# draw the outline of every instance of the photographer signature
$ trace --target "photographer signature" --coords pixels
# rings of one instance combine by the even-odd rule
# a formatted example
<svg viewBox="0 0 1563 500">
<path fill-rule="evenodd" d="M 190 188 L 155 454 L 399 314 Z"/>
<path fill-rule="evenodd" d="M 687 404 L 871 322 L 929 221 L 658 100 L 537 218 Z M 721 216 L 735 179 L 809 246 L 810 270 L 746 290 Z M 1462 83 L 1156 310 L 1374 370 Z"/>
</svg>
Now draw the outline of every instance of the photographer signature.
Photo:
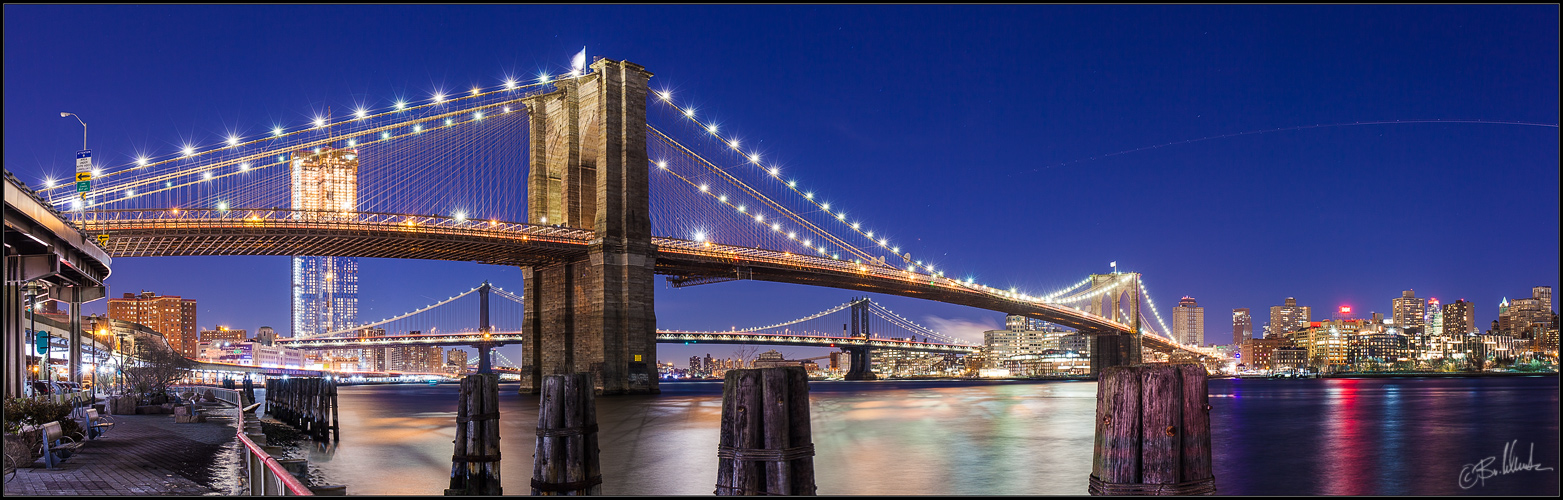
<svg viewBox="0 0 1563 500">
<path fill-rule="evenodd" d="M 1478 484 L 1485 485 L 1485 480 L 1500 475 L 1524 471 L 1552 471 L 1552 467 L 1544 467 L 1534 462 L 1534 443 L 1531 443 L 1530 454 L 1525 462 L 1520 462 L 1516 452 L 1518 439 L 1505 444 L 1500 468 L 1496 470 L 1488 468 L 1499 458 L 1490 456 L 1472 464 L 1468 464 L 1462 467 L 1458 479 L 1459 486 L 1463 489 L 1470 489 Z"/>
</svg>

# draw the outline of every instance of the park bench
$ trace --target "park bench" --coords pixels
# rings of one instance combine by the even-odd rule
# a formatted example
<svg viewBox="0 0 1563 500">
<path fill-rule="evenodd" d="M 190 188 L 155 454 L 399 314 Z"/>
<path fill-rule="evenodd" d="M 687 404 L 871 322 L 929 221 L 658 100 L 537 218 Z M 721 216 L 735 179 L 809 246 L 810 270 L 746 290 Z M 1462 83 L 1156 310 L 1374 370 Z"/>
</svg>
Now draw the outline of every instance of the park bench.
<svg viewBox="0 0 1563 500">
<path fill-rule="evenodd" d="M 45 463 L 47 469 L 56 469 L 58 464 L 64 461 L 73 452 L 84 444 L 64 435 L 60 422 L 49 422 L 42 425 L 42 447 Z"/>
<path fill-rule="evenodd" d="M 95 409 L 87 409 L 85 412 L 85 420 L 88 439 L 95 439 L 103 435 L 107 431 L 112 429 L 115 424 L 110 416 L 102 415 Z"/>
</svg>

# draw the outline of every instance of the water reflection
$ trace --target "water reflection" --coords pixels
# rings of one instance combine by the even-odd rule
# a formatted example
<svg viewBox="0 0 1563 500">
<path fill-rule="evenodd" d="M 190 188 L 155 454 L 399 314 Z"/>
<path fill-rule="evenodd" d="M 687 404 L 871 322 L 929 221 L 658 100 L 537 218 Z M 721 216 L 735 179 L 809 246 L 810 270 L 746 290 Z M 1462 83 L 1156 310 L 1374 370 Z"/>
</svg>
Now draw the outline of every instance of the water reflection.
<svg viewBox="0 0 1563 500">
<path fill-rule="evenodd" d="M 1537 462 L 1557 468 L 1557 378 L 1528 379 L 1362 380 L 1212 380 L 1210 385 L 1217 485 L 1220 494 L 1533 494 L 1556 494 L 1558 477 L 1552 473 L 1504 476 L 1489 480 L 1484 490 L 1459 490 L 1454 479 L 1461 465 L 1500 452 L 1507 439 L 1520 439 L 1521 450 L 1535 441 Z M 1096 383 L 1092 382 L 880 382 L 812 382 L 810 399 L 818 490 L 823 494 L 1084 495 L 1091 464 Z M 348 485 L 351 494 L 438 494 L 448 485 L 458 386 L 405 385 L 340 387 L 342 438 L 336 448 L 310 452 L 322 482 Z M 721 398 L 720 382 L 664 384 L 661 396 L 600 397 L 597 401 L 605 494 L 710 495 L 714 487 Z M 502 477 L 508 494 L 527 494 L 537 425 L 537 397 L 516 395 L 514 385 L 500 386 Z"/>
</svg>

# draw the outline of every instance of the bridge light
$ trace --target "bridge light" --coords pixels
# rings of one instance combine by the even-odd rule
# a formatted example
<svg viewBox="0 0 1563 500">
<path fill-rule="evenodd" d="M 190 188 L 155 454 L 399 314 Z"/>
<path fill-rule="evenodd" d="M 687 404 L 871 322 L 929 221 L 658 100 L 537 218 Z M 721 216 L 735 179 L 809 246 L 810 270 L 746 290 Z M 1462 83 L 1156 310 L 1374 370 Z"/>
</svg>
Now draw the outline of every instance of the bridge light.
<svg viewBox="0 0 1563 500">
<path fill-rule="evenodd" d="M 313 149 L 313 153 L 318 155 L 319 154 L 321 153 L 321 148 L 317 147 Z"/>
<path fill-rule="evenodd" d="M 828 202 L 821 205 L 822 209 L 828 210 L 830 208 L 830 204 Z"/>
<path fill-rule="evenodd" d="M 859 221 L 859 223 L 852 223 L 852 228 L 856 230 L 859 229 L 861 225 Z"/>
<path fill-rule="evenodd" d="M 125 192 L 125 197 L 131 197 L 135 195 L 134 190 L 128 189 Z"/>
<path fill-rule="evenodd" d="M 381 139 L 383 140 L 387 140 L 391 137 L 389 133 L 387 132 L 382 132 L 381 135 Z"/>
<path fill-rule="evenodd" d="M 480 120 L 484 117 L 481 111 L 479 111 L 474 113 L 474 120 Z"/>
<path fill-rule="evenodd" d="M 803 244 L 807 247 L 811 247 L 811 240 L 807 239 L 806 238 L 803 242 Z"/>
<path fill-rule="evenodd" d="M 251 164 L 246 162 L 247 163 L 241 163 L 239 167 L 241 171 L 246 171 L 250 168 Z"/>
<path fill-rule="evenodd" d="M 716 134 L 718 130 L 718 126 L 716 124 L 712 123 L 713 124 L 710 124 L 706 127 L 709 133 L 714 134 Z"/>
<path fill-rule="evenodd" d="M 361 119 L 365 117 L 367 113 L 365 109 L 361 108 L 355 109 L 355 117 Z"/>
<path fill-rule="evenodd" d="M 432 99 L 434 103 L 439 103 L 443 101 L 444 99 L 444 94 L 442 93 L 437 93 L 435 94 L 434 94 Z"/>
<path fill-rule="evenodd" d="M 239 137 L 235 136 L 229 136 L 227 140 L 227 144 L 231 146 L 237 145 L 239 142 Z"/>
<path fill-rule="evenodd" d="M 506 113 L 507 113 L 511 112 L 511 108 L 508 106 L 504 106 L 503 108 L 503 112 Z"/>
<path fill-rule="evenodd" d="M 228 208 L 228 204 L 225 202 L 219 202 L 216 207 L 219 211 L 226 211 Z"/>
<path fill-rule="evenodd" d="M 421 124 L 416 124 L 418 125 L 414 125 L 413 130 L 416 133 L 420 133 L 422 130 Z"/>
<path fill-rule="evenodd" d="M 142 156 L 137 158 L 136 162 L 138 166 L 144 166 L 146 165 L 148 160 L 146 157 Z"/>
<path fill-rule="evenodd" d="M 404 101 L 402 101 L 398 100 L 394 105 L 395 109 L 399 111 L 404 109 L 406 105 Z"/>
<path fill-rule="evenodd" d="M 744 205 L 739 205 L 737 208 L 738 211 L 742 213 L 746 211 L 746 209 Z"/>
<path fill-rule="evenodd" d="M 205 171 L 207 172 L 203 172 L 203 180 L 210 180 L 212 177 L 212 173 L 209 171 Z"/>
<path fill-rule="evenodd" d="M 272 132 L 274 136 L 278 136 L 282 135 L 283 131 L 284 130 L 280 127 L 274 127 L 272 131 Z"/>
<path fill-rule="evenodd" d="M 739 145 L 739 140 L 735 138 L 730 141 L 730 145 L 734 150 L 738 149 Z"/>
<path fill-rule="evenodd" d="M 326 120 L 322 119 L 324 118 L 316 117 L 313 122 L 314 126 L 316 127 L 320 127 L 324 125 Z"/>
<path fill-rule="evenodd" d="M 699 186 L 699 189 L 703 192 L 707 192 L 708 190 L 708 186 L 704 184 L 703 184 Z"/>
<path fill-rule="evenodd" d="M 447 126 L 449 126 L 453 124 L 453 120 L 449 118 L 447 118 L 446 120 L 445 118 L 444 124 Z"/>
<path fill-rule="evenodd" d="M 789 232 L 788 235 L 789 239 L 796 239 L 796 232 Z"/>
<path fill-rule="evenodd" d="M 764 220 L 763 214 L 756 214 L 755 217 L 755 221 L 763 223 L 763 218 Z"/>
<path fill-rule="evenodd" d="M 475 87 L 471 89 L 471 91 L 472 95 L 476 96 L 476 95 L 480 94 L 480 89 L 476 87 Z"/>
<path fill-rule="evenodd" d="M 843 212 L 839 213 L 837 215 L 838 220 L 843 220 L 844 222 L 845 213 Z"/>
<path fill-rule="evenodd" d="M 771 228 L 775 231 L 780 232 L 779 225 L 779 223 L 773 223 Z"/>
<path fill-rule="evenodd" d="M 752 153 L 748 155 L 749 160 L 754 163 L 758 163 L 761 156 L 757 153 Z M 772 167 L 771 171 L 773 176 L 775 175 L 776 169 Z"/>
<path fill-rule="evenodd" d="M 809 193 L 805 193 L 806 200 L 807 199 L 812 199 L 813 195 L 812 192 L 807 192 Z"/>
<path fill-rule="evenodd" d="M 187 145 L 182 148 L 181 153 L 185 156 L 189 156 L 193 154 L 193 148 Z"/>
<path fill-rule="evenodd" d="M 546 72 L 545 73 L 541 73 L 539 76 L 539 82 L 544 83 L 548 82 L 550 77 Z"/>
<path fill-rule="evenodd" d="M 347 143 L 349 147 L 356 147 L 356 140 L 354 139 L 349 139 Z"/>
<path fill-rule="evenodd" d="M 693 239 L 697 242 L 703 242 L 706 240 L 706 236 L 704 232 L 696 232 Z"/>
<path fill-rule="evenodd" d="M 506 89 L 514 89 L 516 86 L 516 81 L 512 79 L 507 79 L 504 83 Z"/>
<path fill-rule="evenodd" d="M 719 201 L 724 203 L 727 201 L 727 197 L 724 195 L 720 195 L 719 197 Z"/>
<path fill-rule="evenodd" d="M 661 169 L 666 169 L 667 165 L 665 161 L 661 160 L 657 161 L 657 166 Z"/>
<path fill-rule="evenodd" d="M 769 173 L 774 177 L 779 175 L 779 169 L 773 167 L 769 169 Z"/>
<path fill-rule="evenodd" d="M 454 213 L 455 220 L 460 221 L 464 221 L 466 218 L 466 213 L 463 211 L 458 211 Z"/>
</svg>

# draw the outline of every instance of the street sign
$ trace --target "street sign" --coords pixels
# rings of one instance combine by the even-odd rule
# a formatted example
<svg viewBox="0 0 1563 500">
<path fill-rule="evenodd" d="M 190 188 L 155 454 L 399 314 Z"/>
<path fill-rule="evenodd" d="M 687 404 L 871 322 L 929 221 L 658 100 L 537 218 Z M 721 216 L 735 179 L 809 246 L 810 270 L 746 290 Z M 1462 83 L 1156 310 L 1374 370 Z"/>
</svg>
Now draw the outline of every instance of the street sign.
<svg viewBox="0 0 1563 500">
<path fill-rule="evenodd" d="M 48 334 L 44 331 L 36 331 L 36 352 L 41 355 L 44 355 L 48 353 L 49 346 L 48 341 Z"/>
<path fill-rule="evenodd" d="M 109 235 L 101 234 L 96 236 L 99 245 L 106 245 L 109 240 Z"/>
<path fill-rule="evenodd" d="M 89 172 L 91 168 L 91 150 L 85 149 L 78 151 L 76 158 L 76 172 Z"/>
<path fill-rule="evenodd" d="M 76 191 L 79 193 L 85 193 L 91 190 L 90 189 L 91 181 L 80 181 L 76 183 Z"/>
<path fill-rule="evenodd" d="M 87 181 L 91 180 L 92 176 L 90 171 L 86 172 L 79 172 L 75 174 L 75 180 L 78 182 Z"/>
</svg>

